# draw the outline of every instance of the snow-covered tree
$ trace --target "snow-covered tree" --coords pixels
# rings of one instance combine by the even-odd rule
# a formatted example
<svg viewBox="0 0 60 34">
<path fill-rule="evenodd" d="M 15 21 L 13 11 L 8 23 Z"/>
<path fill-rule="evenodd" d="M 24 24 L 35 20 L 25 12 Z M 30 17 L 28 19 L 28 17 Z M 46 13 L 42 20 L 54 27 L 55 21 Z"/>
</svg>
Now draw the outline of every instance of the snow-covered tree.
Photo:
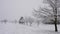
<svg viewBox="0 0 60 34">
<path fill-rule="evenodd" d="M 41 18 L 45 18 L 45 19 L 50 16 L 53 16 L 54 18 L 55 30 L 55 32 L 59 31 L 57 29 L 57 15 L 60 15 L 56 13 L 59 12 L 60 4 L 60 0 L 43 0 L 44 5 L 45 4 L 46 4 L 50 5 L 48 6 L 49 8 L 45 7 L 47 8 L 44 7 L 44 8 L 39 7 L 39 10 L 35 10 L 35 8 L 33 14 L 35 17 Z M 50 7 L 52 9 L 49 9 Z"/>
</svg>

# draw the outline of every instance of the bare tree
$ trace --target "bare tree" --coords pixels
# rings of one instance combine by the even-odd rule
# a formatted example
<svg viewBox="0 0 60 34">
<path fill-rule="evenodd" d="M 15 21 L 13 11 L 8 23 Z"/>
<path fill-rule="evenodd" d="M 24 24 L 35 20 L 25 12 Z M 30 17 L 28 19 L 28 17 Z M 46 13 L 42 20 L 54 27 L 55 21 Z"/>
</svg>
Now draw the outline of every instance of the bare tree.
<svg viewBox="0 0 60 34">
<path fill-rule="evenodd" d="M 49 4 L 53 10 L 55 21 L 54 20 L 55 26 L 55 32 L 59 31 L 57 29 L 57 11 L 60 11 L 58 10 L 60 7 L 60 0 L 46 0 L 47 2 L 44 1 L 44 2 Z"/>
<path fill-rule="evenodd" d="M 30 25 L 31 26 L 34 21 L 35 20 L 31 17 L 28 18 Z"/>
<path fill-rule="evenodd" d="M 31 27 L 33 22 L 34 22 L 34 18 L 30 17 L 25 17 L 25 21 L 28 26 L 28 22 L 30 25 Z"/>
<path fill-rule="evenodd" d="M 55 32 L 57 32 L 58 31 L 57 26 L 57 11 L 60 11 L 58 10 L 60 7 L 60 0 L 43 0 L 43 3 L 50 5 L 48 6 L 53 10 L 51 11 L 50 9 L 46 8 L 41 8 L 40 6 L 39 10 L 35 10 L 34 8 L 35 13 L 34 11 L 33 14 L 36 18 L 37 15 L 38 18 L 42 18 L 40 17 L 45 18 L 49 16 L 53 15 L 55 20 L 54 22 L 55 26 Z M 52 12 L 52 13 L 51 14 L 51 12 Z M 48 13 L 48 14 L 47 15 L 47 13 Z"/>
</svg>

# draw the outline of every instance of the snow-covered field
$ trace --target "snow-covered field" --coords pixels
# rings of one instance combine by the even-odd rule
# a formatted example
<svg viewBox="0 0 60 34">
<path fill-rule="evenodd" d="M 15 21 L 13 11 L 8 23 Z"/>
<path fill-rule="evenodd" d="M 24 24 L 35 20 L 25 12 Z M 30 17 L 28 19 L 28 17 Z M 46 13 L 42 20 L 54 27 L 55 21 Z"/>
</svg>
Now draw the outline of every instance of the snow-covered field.
<svg viewBox="0 0 60 34">
<path fill-rule="evenodd" d="M 13 23 L 9 23 L 3 24 L 5 23 L 0 23 L 0 34 L 60 34 L 60 30 L 60 25 L 58 25 L 58 29 L 59 31 L 57 32 L 54 31 L 54 25 L 48 25 L 40 24 L 40 26 L 38 26 L 34 25 L 30 26 L 20 24 L 16 23 L 18 24 Z"/>
</svg>

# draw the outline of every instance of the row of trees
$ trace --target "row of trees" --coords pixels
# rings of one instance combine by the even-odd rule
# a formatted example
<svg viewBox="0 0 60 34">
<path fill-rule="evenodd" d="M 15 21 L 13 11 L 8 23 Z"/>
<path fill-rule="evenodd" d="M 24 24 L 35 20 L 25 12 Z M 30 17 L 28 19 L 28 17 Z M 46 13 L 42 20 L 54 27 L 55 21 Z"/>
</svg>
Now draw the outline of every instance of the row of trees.
<svg viewBox="0 0 60 34">
<path fill-rule="evenodd" d="M 35 18 L 29 17 L 21 17 L 19 20 L 19 21 L 20 24 L 24 24 L 29 25 L 29 23 L 31 27 L 34 22 L 36 25 L 36 22 L 38 26 L 40 24 L 40 20 L 36 20 Z"/>
<path fill-rule="evenodd" d="M 33 23 L 37 24 L 36 23 L 39 25 L 40 24 L 40 20 L 36 20 L 36 19 L 29 16 L 30 17 L 20 17 L 20 19 L 18 20 L 8 20 L 6 19 L 0 20 L 0 23 L 6 23 L 4 24 L 9 23 L 15 23 L 24 24 L 32 26 Z"/>
<path fill-rule="evenodd" d="M 5 23 L 5 24 L 10 22 L 11 23 L 17 23 L 19 21 L 15 20 L 12 20 L 12 21 L 5 19 L 4 20 L 0 20 L 0 23 Z"/>
</svg>

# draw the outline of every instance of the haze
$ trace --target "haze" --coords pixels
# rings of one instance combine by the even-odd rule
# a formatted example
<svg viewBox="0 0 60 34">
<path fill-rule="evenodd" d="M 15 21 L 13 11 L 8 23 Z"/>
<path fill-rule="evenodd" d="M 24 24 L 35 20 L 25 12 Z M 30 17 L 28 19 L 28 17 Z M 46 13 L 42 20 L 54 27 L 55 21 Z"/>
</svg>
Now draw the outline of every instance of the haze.
<svg viewBox="0 0 60 34">
<path fill-rule="evenodd" d="M 34 8 L 36 8 L 42 4 L 41 2 L 43 1 L 40 0 L 0 0 L 0 19 L 17 19 L 21 17 L 22 16 L 32 16 L 33 7 Z"/>
</svg>

